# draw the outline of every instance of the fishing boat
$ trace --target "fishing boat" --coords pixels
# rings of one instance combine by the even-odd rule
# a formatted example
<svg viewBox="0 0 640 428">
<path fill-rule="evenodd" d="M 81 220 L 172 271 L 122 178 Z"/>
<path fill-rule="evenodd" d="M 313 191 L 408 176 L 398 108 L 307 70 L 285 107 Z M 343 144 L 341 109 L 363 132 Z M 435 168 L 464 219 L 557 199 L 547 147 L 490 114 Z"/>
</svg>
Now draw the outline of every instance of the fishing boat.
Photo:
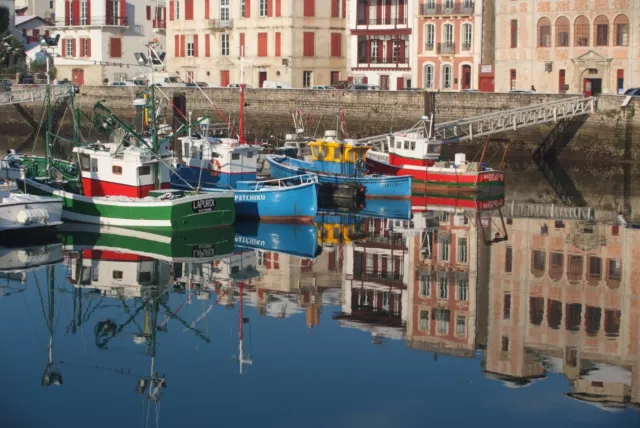
<svg viewBox="0 0 640 428">
<path fill-rule="evenodd" d="M 62 201 L 57 198 L 19 193 L 15 183 L 25 178 L 25 172 L 19 163 L 5 159 L 0 161 L 0 237 L 8 241 L 11 234 L 15 239 L 19 234 L 22 238 L 26 235 L 40 235 L 44 232 L 51 232 L 62 223 Z"/>
<path fill-rule="evenodd" d="M 110 137 L 108 142 L 83 143 L 79 131 L 80 111 L 75 111 L 73 89 L 69 86 L 67 106 L 71 109 L 73 121 L 73 140 L 53 135 L 52 128 L 51 84 L 47 84 L 44 103 L 47 126 L 44 165 L 39 159 L 27 156 L 9 155 L 10 160 L 20 162 L 26 167 L 27 175 L 18 183 L 30 194 L 60 198 L 63 202 L 62 218 L 68 220 L 89 223 L 156 231 L 169 234 L 174 232 L 220 226 L 231 225 L 235 220 L 234 194 L 231 190 L 209 193 L 187 190 L 170 190 L 170 152 L 168 139 L 159 140 L 156 122 L 155 87 L 151 86 L 147 95 L 139 106 L 142 110 L 150 112 L 148 126 L 141 135 L 99 102 L 94 106 L 93 123 L 97 130 Z M 52 160 L 54 145 L 58 141 L 65 141 L 74 145 L 73 153 L 78 162 L 66 162 L 62 160 Z"/>
<path fill-rule="evenodd" d="M 237 217 L 258 219 L 262 221 L 281 222 L 297 221 L 310 223 L 317 212 L 318 206 L 317 190 L 318 180 L 314 174 L 304 174 L 298 177 L 282 177 L 271 180 L 257 180 L 258 163 L 261 147 L 247 144 L 244 139 L 244 85 L 240 87 L 240 128 L 237 139 L 231 138 L 210 137 L 208 130 L 208 120 L 200 121 L 200 132 L 179 139 L 183 161 L 175 164 L 171 177 L 171 186 L 176 189 L 195 187 L 211 194 L 217 194 L 223 189 L 234 188 Z"/>
<path fill-rule="evenodd" d="M 367 238 L 367 234 L 364 230 L 365 217 L 328 210 L 322 210 L 316 217 L 314 222 L 318 230 L 318 244 L 324 247 L 349 246 L 356 242 L 363 240 Z"/>
<path fill-rule="evenodd" d="M 409 198 L 411 194 L 411 177 L 397 177 L 372 174 L 367 174 L 365 161 L 367 152 L 372 147 L 349 139 L 339 140 L 336 131 L 330 130 L 325 132 L 324 138 L 308 144 L 311 149 L 312 163 L 290 157 L 274 155 L 270 155 L 265 158 L 269 164 L 271 176 L 275 178 L 284 178 L 311 173 L 318 174 L 319 184 L 331 186 L 352 184 L 364 187 L 365 197 L 370 198 Z"/>
<path fill-rule="evenodd" d="M 0 246 L 0 279 L 4 279 L 13 280 L 19 278 L 24 278 L 24 274 L 28 272 L 44 266 L 52 265 L 63 261 L 62 243 L 54 239 L 46 242 L 20 243 L 16 246 Z"/>
<path fill-rule="evenodd" d="M 491 169 L 482 161 L 476 162 L 467 161 L 465 153 L 456 153 L 454 161 L 439 160 L 442 142 L 432 138 L 432 122 L 430 116 L 424 116 L 419 123 L 407 131 L 397 132 L 387 136 L 383 139 L 380 150 L 368 153 L 366 163 L 367 170 L 372 173 L 383 174 L 394 176 L 412 176 L 412 188 L 413 194 L 422 194 L 435 190 L 444 190 L 458 192 L 471 192 L 501 190 L 504 185 L 504 175 L 503 171 Z M 362 141 L 371 141 L 370 137 Z"/>
<path fill-rule="evenodd" d="M 274 224 L 259 222 L 248 222 L 240 221 L 236 223 L 236 230 L 235 241 L 236 251 L 240 249 L 254 249 L 287 254 L 305 258 L 315 258 L 320 255 L 322 250 L 318 243 L 318 230 L 314 224 Z"/>
</svg>

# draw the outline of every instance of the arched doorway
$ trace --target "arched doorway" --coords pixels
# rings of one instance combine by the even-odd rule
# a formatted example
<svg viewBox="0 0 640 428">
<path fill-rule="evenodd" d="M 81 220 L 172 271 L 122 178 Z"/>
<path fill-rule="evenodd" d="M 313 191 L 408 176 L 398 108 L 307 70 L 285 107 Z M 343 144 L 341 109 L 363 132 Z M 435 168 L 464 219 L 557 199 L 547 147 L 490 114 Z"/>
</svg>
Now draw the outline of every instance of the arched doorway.
<svg viewBox="0 0 640 428">
<path fill-rule="evenodd" d="M 81 87 L 84 83 L 84 70 L 79 68 L 76 68 L 72 70 L 72 82 Z"/>
<path fill-rule="evenodd" d="M 463 65 L 462 67 L 461 84 L 461 89 L 471 89 L 471 66 L 469 65 Z"/>
</svg>

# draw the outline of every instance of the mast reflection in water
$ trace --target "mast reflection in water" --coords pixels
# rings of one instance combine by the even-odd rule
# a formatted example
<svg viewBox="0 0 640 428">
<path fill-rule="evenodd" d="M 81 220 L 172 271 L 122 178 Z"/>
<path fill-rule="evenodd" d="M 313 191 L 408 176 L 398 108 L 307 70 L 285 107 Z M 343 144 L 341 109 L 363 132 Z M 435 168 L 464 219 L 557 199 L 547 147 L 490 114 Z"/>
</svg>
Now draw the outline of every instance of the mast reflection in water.
<svg viewBox="0 0 640 428">
<path fill-rule="evenodd" d="M 481 201 L 440 198 L 413 202 L 413 212 L 385 214 L 321 211 L 313 225 L 280 225 L 240 223 L 230 233 L 217 233 L 212 245 L 181 239 L 172 241 L 114 228 L 64 228 L 59 241 L 33 249 L 1 249 L 2 290 L 0 308 L 4 385 L 1 409 L 8 427 L 83 426 L 188 426 L 215 422 L 235 426 L 423 426 L 428 421 L 471 423 L 565 426 L 573 424 L 631 426 L 640 422 L 640 267 L 634 262 L 640 253 L 640 231 L 619 224 L 614 213 L 599 213 L 606 221 L 525 215 L 512 203 L 499 200 Z M 39 254 L 40 265 L 26 258 L 25 254 Z"/>
</svg>

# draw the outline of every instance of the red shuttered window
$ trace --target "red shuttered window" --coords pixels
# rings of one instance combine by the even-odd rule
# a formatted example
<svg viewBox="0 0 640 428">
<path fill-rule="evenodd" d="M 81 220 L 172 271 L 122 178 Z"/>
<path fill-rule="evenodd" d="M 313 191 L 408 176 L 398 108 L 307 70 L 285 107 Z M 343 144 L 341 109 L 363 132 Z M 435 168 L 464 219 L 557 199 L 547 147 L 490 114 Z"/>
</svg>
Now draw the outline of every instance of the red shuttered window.
<svg viewBox="0 0 640 428">
<path fill-rule="evenodd" d="M 341 57 L 342 55 L 342 42 L 341 33 L 331 33 L 331 56 L 334 57 Z"/>
<path fill-rule="evenodd" d="M 266 57 L 268 54 L 268 40 L 266 31 L 261 33 L 258 33 L 258 56 L 261 57 Z"/>
<path fill-rule="evenodd" d="M 275 35 L 275 55 L 276 57 L 280 57 L 281 55 L 281 34 L 280 32 L 276 32 Z"/>
<path fill-rule="evenodd" d="M 310 57 L 314 56 L 315 52 L 315 34 L 312 32 L 304 32 L 303 35 L 303 56 Z"/>
</svg>

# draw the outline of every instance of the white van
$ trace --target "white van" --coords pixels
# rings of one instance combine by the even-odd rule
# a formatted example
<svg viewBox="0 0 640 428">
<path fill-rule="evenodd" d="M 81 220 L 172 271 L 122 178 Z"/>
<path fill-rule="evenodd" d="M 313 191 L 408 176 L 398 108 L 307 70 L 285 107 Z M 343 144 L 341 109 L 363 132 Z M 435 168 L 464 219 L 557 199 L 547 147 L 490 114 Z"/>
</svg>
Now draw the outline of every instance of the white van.
<svg viewBox="0 0 640 428">
<path fill-rule="evenodd" d="M 153 79 L 151 79 L 151 74 L 147 75 L 149 81 L 149 85 L 154 85 L 164 87 L 185 87 L 186 85 L 181 79 L 178 75 L 165 72 L 153 73 Z"/>
<path fill-rule="evenodd" d="M 267 80 L 263 82 L 262 88 L 269 89 L 291 89 L 291 87 L 287 84 L 282 82 Z"/>
</svg>

